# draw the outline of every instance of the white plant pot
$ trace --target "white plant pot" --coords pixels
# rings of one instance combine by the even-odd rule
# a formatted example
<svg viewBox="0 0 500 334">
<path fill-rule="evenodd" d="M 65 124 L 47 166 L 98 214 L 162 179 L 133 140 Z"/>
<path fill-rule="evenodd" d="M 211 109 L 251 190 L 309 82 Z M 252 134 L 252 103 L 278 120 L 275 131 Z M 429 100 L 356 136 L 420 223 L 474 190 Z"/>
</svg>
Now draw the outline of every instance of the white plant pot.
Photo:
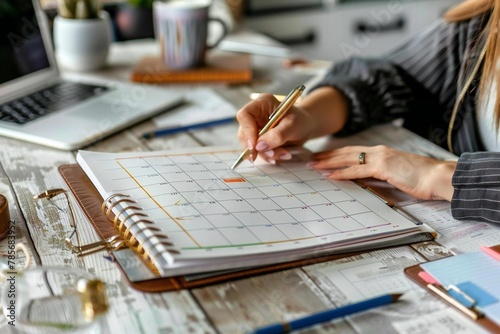
<svg viewBox="0 0 500 334">
<path fill-rule="evenodd" d="M 58 65 L 64 68 L 77 71 L 86 71 L 98 69 L 105 65 L 107 59 L 112 38 L 111 23 L 108 13 L 104 11 L 100 11 L 99 18 L 93 19 L 70 19 L 56 16 L 54 20 L 54 43 Z"/>
</svg>

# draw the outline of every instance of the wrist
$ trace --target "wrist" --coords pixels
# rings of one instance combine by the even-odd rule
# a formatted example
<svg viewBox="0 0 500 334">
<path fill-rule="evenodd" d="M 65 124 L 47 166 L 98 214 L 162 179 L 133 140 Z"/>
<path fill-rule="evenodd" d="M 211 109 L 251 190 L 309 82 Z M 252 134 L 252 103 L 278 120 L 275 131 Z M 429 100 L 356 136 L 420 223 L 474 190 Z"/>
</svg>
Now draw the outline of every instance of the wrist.
<svg viewBox="0 0 500 334">
<path fill-rule="evenodd" d="M 456 162 L 451 162 L 448 161 L 444 162 L 439 162 L 435 167 L 431 178 L 433 193 L 433 199 L 451 201 L 453 195 L 454 189 L 452 184 L 452 180 L 456 167 Z"/>
<path fill-rule="evenodd" d="M 333 87 L 321 87 L 314 90 L 301 101 L 297 106 L 302 109 L 307 113 L 311 120 L 313 137 L 319 137 L 335 133 L 341 130 L 347 121 L 348 115 L 348 100 L 340 91 Z"/>
<path fill-rule="evenodd" d="M 312 112 L 306 107 L 299 105 L 297 107 L 303 115 L 301 118 L 300 124 L 296 124 L 302 129 L 302 135 L 304 142 L 309 140 L 321 136 L 318 132 L 318 119 L 314 116 L 314 112 Z"/>
</svg>

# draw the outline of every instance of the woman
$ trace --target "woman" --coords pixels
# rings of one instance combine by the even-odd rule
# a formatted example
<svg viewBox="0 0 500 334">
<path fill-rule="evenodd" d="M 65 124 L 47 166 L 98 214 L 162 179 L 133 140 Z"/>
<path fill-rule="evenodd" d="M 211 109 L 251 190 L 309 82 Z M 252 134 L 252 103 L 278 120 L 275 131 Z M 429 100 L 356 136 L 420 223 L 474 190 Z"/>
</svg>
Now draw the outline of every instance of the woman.
<svg viewBox="0 0 500 334">
<path fill-rule="evenodd" d="M 290 154 L 284 146 L 302 144 L 309 139 L 329 134 L 342 135 L 351 134 L 373 125 L 402 117 L 407 128 L 460 156 L 458 162 L 442 161 L 395 150 L 384 146 L 366 147 L 346 147 L 316 154 L 311 164 L 314 168 L 331 170 L 329 178 L 338 180 L 374 177 L 386 181 L 417 198 L 426 199 L 442 199 L 450 201 L 454 218 L 500 222 L 500 161 L 498 129 L 500 114 L 500 99 L 495 99 L 499 92 L 497 66 L 500 59 L 500 46 L 498 31 L 500 20 L 500 6 L 493 0 L 468 0 L 446 13 L 444 20 L 410 41 L 387 57 L 380 59 L 366 59 L 354 58 L 335 65 L 316 87 L 299 103 L 290 110 L 277 126 L 258 139 L 257 133 L 278 103 L 271 95 L 265 94 L 242 108 L 237 115 L 240 127 L 238 136 L 241 142 L 250 149 L 254 149 L 269 161 L 290 159 Z"/>
</svg>

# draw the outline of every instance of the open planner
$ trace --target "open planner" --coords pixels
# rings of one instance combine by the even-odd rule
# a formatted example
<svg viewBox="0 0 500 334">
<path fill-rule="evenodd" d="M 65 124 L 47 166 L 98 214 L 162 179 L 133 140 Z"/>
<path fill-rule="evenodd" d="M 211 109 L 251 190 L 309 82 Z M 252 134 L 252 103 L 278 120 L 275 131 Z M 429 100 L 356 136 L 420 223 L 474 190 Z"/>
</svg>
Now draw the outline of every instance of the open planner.
<svg viewBox="0 0 500 334">
<path fill-rule="evenodd" d="M 110 225 L 129 241 L 129 249 L 114 252 L 115 257 L 122 267 L 127 267 L 127 258 L 136 253 L 156 270 L 148 273 L 134 264 L 124 271 L 131 281 L 149 280 L 158 277 L 169 277 L 258 267 L 337 254 L 428 240 L 434 238 L 434 233 L 417 224 L 389 206 L 382 199 L 351 181 L 334 182 L 324 177 L 321 172 L 308 167 L 309 152 L 298 148 L 292 160 L 275 165 L 245 161 L 235 171 L 229 168 L 241 152 L 231 148 L 208 147 L 180 151 L 137 152 L 131 153 L 105 153 L 79 151 L 76 160 L 100 195 L 103 209 L 107 216 L 112 216 Z"/>
</svg>

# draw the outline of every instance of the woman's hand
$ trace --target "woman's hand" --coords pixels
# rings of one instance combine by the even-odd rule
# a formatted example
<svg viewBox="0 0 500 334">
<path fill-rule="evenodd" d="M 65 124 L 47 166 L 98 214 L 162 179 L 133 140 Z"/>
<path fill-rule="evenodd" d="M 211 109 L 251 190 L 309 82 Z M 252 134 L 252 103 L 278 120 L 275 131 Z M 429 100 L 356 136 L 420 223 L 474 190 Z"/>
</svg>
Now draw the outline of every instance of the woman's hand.
<svg viewBox="0 0 500 334">
<path fill-rule="evenodd" d="M 276 108 L 280 103 L 272 94 L 261 94 L 258 98 L 243 107 L 237 114 L 237 119 L 240 125 L 238 135 L 240 142 L 251 151 L 256 151 L 263 154 L 263 157 L 267 160 L 279 159 L 286 160 L 291 158 L 290 153 L 281 146 L 296 145 L 301 145 L 307 140 L 313 136 L 315 122 L 307 111 L 297 106 L 292 106 L 278 124 L 259 138 L 257 133 L 269 122 L 269 116 Z"/>
<path fill-rule="evenodd" d="M 240 124 L 238 135 L 241 144 L 254 153 L 259 153 L 268 161 L 291 159 L 291 154 L 282 146 L 293 145 L 301 145 L 306 141 L 312 138 L 334 133 L 343 127 L 347 119 L 348 102 L 340 92 L 331 87 L 322 87 L 313 91 L 290 109 L 275 127 L 271 129 L 259 138 L 258 134 L 268 121 L 270 115 L 280 103 L 270 94 L 262 94 L 256 99 L 245 106 L 238 112 L 237 119 Z"/>
<path fill-rule="evenodd" d="M 456 167 L 456 162 L 442 161 L 397 150 L 384 146 L 365 147 L 361 146 L 350 146 L 313 155 L 315 161 L 310 164 L 312 168 L 323 170 L 332 170 L 327 174 L 330 179 L 340 180 L 366 178 L 371 177 L 386 181 L 401 190 L 419 199 L 434 200 L 451 200 L 453 194 L 452 177 Z M 365 152 L 364 165 L 360 162 L 360 152 Z"/>
</svg>

